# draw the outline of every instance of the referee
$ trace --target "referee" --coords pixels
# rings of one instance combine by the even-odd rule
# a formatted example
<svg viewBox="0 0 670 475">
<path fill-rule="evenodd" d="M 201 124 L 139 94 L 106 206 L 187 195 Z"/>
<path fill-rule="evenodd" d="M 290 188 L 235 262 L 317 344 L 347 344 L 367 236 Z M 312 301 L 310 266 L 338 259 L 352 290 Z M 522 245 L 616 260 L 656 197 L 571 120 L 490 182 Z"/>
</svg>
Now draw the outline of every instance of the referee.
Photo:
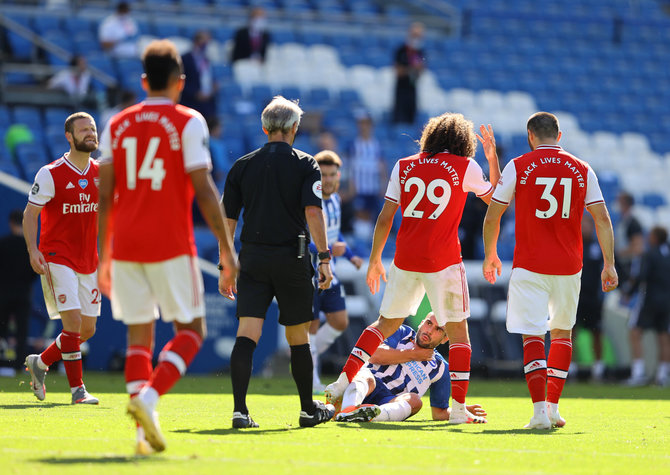
<svg viewBox="0 0 670 475">
<path fill-rule="evenodd" d="M 312 399 L 313 367 L 309 344 L 308 331 L 312 318 L 313 270 L 307 248 L 311 234 L 318 251 L 319 289 L 329 289 L 332 277 L 322 206 L 321 175 L 319 167 L 313 157 L 292 147 L 303 111 L 296 103 L 277 95 L 263 111 L 261 117 L 263 130 L 268 137 L 268 143 L 236 161 L 227 177 L 222 200 L 233 236 L 242 209 L 243 215 L 236 315 L 239 321 L 236 342 L 230 357 L 232 385 L 234 399 L 233 428 L 259 427 L 250 416 L 246 404 L 246 396 L 251 375 L 253 353 L 260 338 L 266 313 L 274 296 L 279 305 L 279 323 L 285 326 L 285 333 L 290 349 L 290 368 L 297 386 L 301 408 L 299 423 L 300 427 L 311 427 L 330 420 L 334 413 L 334 407 Z"/>
</svg>

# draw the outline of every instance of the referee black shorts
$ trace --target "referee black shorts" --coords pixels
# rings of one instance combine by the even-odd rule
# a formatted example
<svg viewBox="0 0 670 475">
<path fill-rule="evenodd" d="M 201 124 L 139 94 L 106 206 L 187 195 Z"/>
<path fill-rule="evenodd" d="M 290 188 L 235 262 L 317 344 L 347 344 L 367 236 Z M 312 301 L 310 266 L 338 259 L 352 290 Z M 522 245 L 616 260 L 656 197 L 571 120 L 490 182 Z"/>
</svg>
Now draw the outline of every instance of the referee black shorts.
<svg viewBox="0 0 670 475">
<path fill-rule="evenodd" d="M 277 300 L 279 309 L 279 323 L 288 326 L 310 322 L 313 318 L 312 307 L 314 287 L 312 280 L 314 271 L 308 255 L 299 260 L 295 247 L 285 247 L 243 244 L 239 257 L 240 265 L 240 272 L 237 283 L 237 318 L 248 317 L 265 318 L 268 308 L 274 296 Z"/>
</svg>

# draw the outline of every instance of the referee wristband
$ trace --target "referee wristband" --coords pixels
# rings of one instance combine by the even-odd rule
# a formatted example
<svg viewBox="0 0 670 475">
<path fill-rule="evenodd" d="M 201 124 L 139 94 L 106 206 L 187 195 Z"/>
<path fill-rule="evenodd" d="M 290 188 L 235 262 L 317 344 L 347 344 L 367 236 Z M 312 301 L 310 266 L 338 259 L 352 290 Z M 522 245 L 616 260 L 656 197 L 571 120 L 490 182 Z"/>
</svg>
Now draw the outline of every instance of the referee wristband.
<svg viewBox="0 0 670 475">
<path fill-rule="evenodd" d="M 323 264 L 325 264 L 330 265 L 330 261 L 321 261 L 318 263 L 318 267 L 319 266 Z"/>
</svg>

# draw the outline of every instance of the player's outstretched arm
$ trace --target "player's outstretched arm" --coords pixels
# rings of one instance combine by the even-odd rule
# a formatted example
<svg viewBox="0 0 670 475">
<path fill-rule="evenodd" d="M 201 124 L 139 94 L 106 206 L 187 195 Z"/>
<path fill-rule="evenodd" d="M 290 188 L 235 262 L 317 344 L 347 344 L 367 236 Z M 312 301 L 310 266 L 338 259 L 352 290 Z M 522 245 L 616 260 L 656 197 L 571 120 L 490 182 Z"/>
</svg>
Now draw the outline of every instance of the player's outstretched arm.
<svg viewBox="0 0 670 475">
<path fill-rule="evenodd" d="M 486 280 L 492 284 L 496 282 L 497 276 L 501 276 L 502 264 L 497 254 L 497 241 L 499 236 L 501 215 L 506 211 L 507 206 L 501 204 L 496 202 L 491 202 L 489 206 L 484 220 L 483 233 L 485 257 L 483 263 L 483 274 Z"/>
<path fill-rule="evenodd" d="M 596 229 L 598 239 L 602 252 L 604 263 L 601 275 L 602 288 L 604 292 L 608 292 L 618 287 L 618 276 L 615 268 L 614 247 L 614 239 L 612 223 L 605 203 L 596 203 L 586 208 L 593 217 Z"/>
<path fill-rule="evenodd" d="M 376 294 L 380 288 L 380 276 L 385 282 L 387 281 L 384 267 L 382 263 L 382 253 L 393 223 L 393 218 L 399 205 L 388 200 L 385 200 L 383 207 L 379 215 L 374 229 L 373 240 L 366 280 L 372 294 Z"/>
</svg>

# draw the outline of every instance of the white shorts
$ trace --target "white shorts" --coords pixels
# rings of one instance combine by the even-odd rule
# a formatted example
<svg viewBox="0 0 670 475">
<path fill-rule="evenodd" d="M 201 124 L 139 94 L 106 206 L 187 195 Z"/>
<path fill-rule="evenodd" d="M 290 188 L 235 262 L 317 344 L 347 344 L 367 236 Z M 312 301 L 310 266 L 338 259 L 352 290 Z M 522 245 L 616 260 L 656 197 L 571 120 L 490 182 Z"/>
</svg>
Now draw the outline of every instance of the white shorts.
<svg viewBox="0 0 670 475">
<path fill-rule="evenodd" d="M 144 263 L 112 260 L 112 275 L 111 304 L 114 319 L 123 321 L 127 325 L 149 323 L 160 317 L 167 322 L 191 323 L 194 319 L 205 315 L 204 292 L 203 278 L 196 257 L 188 255 L 182 255 L 168 260 L 152 263 Z"/>
<path fill-rule="evenodd" d="M 509 283 L 506 328 L 509 332 L 526 335 L 537 336 L 545 335 L 548 330 L 556 329 L 571 330 L 575 324 L 580 288 L 581 272 L 571 275 L 549 275 L 536 273 L 522 268 L 513 268 L 510 278 Z"/>
<path fill-rule="evenodd" d="M 70 310 L 79 309 L 81 314 L 85 316 L 96 317 L 100 315 L 101 295 L 98 288 L 97 271 L 90 274 L 81 274 L 64 265 L 52 263 L 47 263 L 47 273 L 40 276 L 47 311 L 51 319 L 60 319 L 60 312 Z"/>
<path fill-rule="evenodd" d="M 392 319 L 399 318 L 403 319 L 411 315 L 415 315 L 426 293 L 438 323 L 441 327 L 447 322 L 459 322 L 469 317 L 470 313 L 469 304 L 469 295 L 464 265 L 460 263 L 452 265 L 440 271 L 432 273 L 425 273 L 401 270 L 392 263 L 389 270 L 388 279 L 381 305 L 380 313 L 383 317 Z"/>
</svg>

